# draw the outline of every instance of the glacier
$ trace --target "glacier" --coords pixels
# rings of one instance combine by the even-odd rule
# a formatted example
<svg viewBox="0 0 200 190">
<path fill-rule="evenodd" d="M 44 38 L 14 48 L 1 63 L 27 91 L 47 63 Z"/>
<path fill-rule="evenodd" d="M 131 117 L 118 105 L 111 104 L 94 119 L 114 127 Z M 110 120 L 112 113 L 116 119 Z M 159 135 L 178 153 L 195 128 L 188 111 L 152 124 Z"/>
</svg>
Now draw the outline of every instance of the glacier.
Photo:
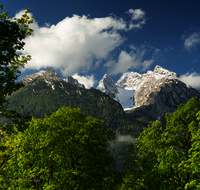
<svg viewBox="0 0 200 190">
<path fill-rule="evenodd" d="M 116 93 L 116 98 L 112 98 L 115 100 L 119 102 L 122 106 L 125 112 L 126 111 L 127 111 L 133 108 L 134 108 L 134 97 L 135 89 L 127 88 L 125 88 L 118 86 L 117 87 L 119 93 Z"/>
</svg>

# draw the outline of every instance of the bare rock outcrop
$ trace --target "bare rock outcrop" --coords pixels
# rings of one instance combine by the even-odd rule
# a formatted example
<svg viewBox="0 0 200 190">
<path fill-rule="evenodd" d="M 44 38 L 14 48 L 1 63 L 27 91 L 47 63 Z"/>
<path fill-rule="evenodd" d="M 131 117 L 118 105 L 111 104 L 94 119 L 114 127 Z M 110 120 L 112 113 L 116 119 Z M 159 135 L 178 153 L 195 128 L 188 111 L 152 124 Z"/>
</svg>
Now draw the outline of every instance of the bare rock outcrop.
<svg viewBox="0 0 200 190">
<path fill-rule="evenodd" d="M 66 76 L 68 77 L 64 80 L 67 82 L 75 86 L 82 87 L 80 88 L 85 88 L 84 84 L 80 84 L 78 81 L 78 80 L 75 79 L 71 76 Z"/>
<path fill-rule="evenodd" d="M 106 93 L 107 94 L 112 98 L 116 98 L 116 93 L 119 93 L 117 87 L 117 86 L 111 78 L 110 78 L 106 73 L 100 81 L 99 82 L 99 86 L 98 84 L 97 89 L 101 90 L 101 91 Z"/>
<path fill-rule="evenodd" d="M 34 85 L 39 82 L 46 82 L 48 86 L 51 86 L 53 90 L 54 89 L 55 89 L 54 81 L 60 81 L 58 82 L 64 81 L 64 80 L 60 78 L 56 72 L 52 69 L 51 68 L 47 70 L 48 71 L 42 70 L 34 74 L 28 75 L 22 78 L 19 82 L 22 82 L 25 86 L 31 83 L 31 85 Z M 81 87 L 84 88 L 86 87 L 84 85 L 79 83 L 77 80 L 70 76 L 68 76 L 65 81 L 75 86 Z"/>
<path fill-rule="evenodd" d="M 181 104 L 182 103 L 186 104 L 188 100 L 196 96 L 200 98 L 200 93 L 195 89 L 186 84 L 179 80 L 179 76 L 175 73 L 168 71 L 158 66 L 154 69 L 153 73 L 152 71 L 148 71 L 147 74 L 143 74 L 143 78 L 137 86 L 136 91 L 134 95 L 135 106 L 135 110 L 138 107 L 146 107 L 148 110 L 146 114 L 156 119 L 160 119 L 164 117 L 165 113 L 172 113 L 177 110 L 177 105 Z"/>
<path fill-rule="evenodd" d="M 34 74 L 28 75 L 22 78 L 20 81 L 21 82 L 25 85 L 28 85 L 31 81 L 32 85 L 33 85 L 37 83 L 38 82 L 42 81 L 47 82 L 45 81 L 52 82 L 54 80 L 58 81 L 62 81 L 62 80 L 54 70 L 50 68 L 51 69 L 49 69 L 46 71 L 42 70 Z M 37 80 L 38 81 L 33 82 L 36 78 Z"/>
</svg>

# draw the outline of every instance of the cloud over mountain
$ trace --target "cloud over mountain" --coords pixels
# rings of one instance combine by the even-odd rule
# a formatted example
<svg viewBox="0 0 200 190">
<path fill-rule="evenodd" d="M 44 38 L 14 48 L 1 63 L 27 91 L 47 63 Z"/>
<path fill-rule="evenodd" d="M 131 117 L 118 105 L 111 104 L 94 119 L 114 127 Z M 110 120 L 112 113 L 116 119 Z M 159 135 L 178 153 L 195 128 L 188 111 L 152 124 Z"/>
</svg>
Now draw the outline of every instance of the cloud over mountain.
<svg viewBox="0 0 200 190">
<path fill-rule="evenodd" d="M 94 86 L 94 84 L 98 81 L 96 80 L 95 80 L 93 75 L 89 76 L 80 76 L 76 73 L 72 76 L 75 80 L 76 79 L 82 84 L 84 84 L 86 89 L 88 89 Z"/>
<path fill-rule="evenodd" d="M 89 18 L 85 15 L 81 16 L 75 15 L 71 17 L 67 17 L 59 22 L 55 25 L 45 24 L 47 25 L 41 27 L 35 22 L 29 26 L 34 30 L 32 35 L 27 37 L 24 41 L 26 43 L 23 50 L 17 52 L 24 55 L 31 55 L 32 59 L 28 63 L 23 71 L 27 69 L 38 69 L 49 67 L 60 70 L 63 76 L 72 75 L 81 72 L 85 73 L 98 67 L 103 65 L 106 62 L 113 61 L 111 56 L 108 55 L 126 41 L 125 37 L 119 32 L 122 31 L 126 32 L 135 29 L 141 29 L 146 22 L 145 16 L 145 12 L 140 9 L 132 10 L 134 9 L 130 9 L 126 12 L 130 17 L 130 21 L 126 21 L 121 18 L 116 18 L 111 16 L 100 18 Z M 138 49 L 137 52 L 128 53 L 125 51 L 121 51 L 117 63 L 115 59 L 115 66 L 111 65 L 111 68 L 114 74 L 125 71 L 130 68 L 133 63 L 135 68 L 142 64 L 146 70 L 153 62 L 152 59 L 141 62 L 142 57 L 144 54 L 145 50 Z M 14 16 L 18 19 L 24 13 L 24 9 Z M 29 17 L 33 15 L 28 12 Z M 108 63 L 105 67 L 109 67 Z M 122 67 L 124 71 L 120 71 Z"/>
<path fill-rule="evenodd" d="M 112 76 L 117 74 L 126 72 L 130 69 L 139 69 L 141 72 L 144 71 L 148 70 L 152 63 L 154 63 L 158 58 L 160 49 L 155 49 L 152 47 L 148 47 L 148 46 L 144 44 L 139 47 L 135 47 L 134 45 L 130 45 L 131 50 L 130 53 L 126 53 L 128 52 L 122 50 L 119 56 L 117 61 L 113 60 L 112 61 L 108 61 L 104 66 L 104 67 L 108 67 L 108 74 Z M 151 58 L 147 59 L 144 59 L 144 55 L 145 56 L 150 53 L 152 53 Z"/>
<path fill-rule="evenodd" d="M 190 74 L 189 73 L 188 71 L 186 74 L 180 76 L 180 80 L 188 85 L 192 86 L 194 88 L 200 89 L 200 75 L 195 72 L 194 72 Z"/>
</svg>

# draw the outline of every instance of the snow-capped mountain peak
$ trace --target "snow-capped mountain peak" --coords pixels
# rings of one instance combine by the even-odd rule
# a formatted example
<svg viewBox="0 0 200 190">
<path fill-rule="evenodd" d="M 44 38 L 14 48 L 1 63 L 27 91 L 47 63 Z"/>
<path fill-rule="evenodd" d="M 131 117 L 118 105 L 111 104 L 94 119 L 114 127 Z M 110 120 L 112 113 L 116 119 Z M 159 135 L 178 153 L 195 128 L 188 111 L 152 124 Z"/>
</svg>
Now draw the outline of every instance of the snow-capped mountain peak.
<svg viewBox="0 0 200 190">
<path fill-rule="evenodd" d="M 179 78 L 179 74 L 178 76 L 175 72 L 168 71 L 170 70 L 165 69 L 158 65 L 156 65 L 156 67 L 154 69 L 153 73 L 162 74 L 160 75 L 165 75 L 167 77 L 175 78 Z"/>
<path fill-rule="evenodd" d="M 136 72 L 127 72 L 123 74 L 117 82 L 116 84 L 121 87 L 129 89 L 136 89 L 137 84 L 139 83 L 142 78 L 142 75 Z"/>
<path fill-rule="evenodd" d="M 128 109 L 132 108 L 134 106 L 133 97 L 135 90 L 128 88 L 129 87 L 124 88 L 114 83 L 114 82 L 111 77 L 109 77 L 106 73 L 103 78 L 100 81 L 98 87 L 97 85 L 97 89 L 101 90 L 101 91 L 106 93 L 115 100 L 121 103 L 122 107 L 127 110 Z M 124 77 L 125 79 L 128 75 Z"/>
<path fill-rule="evenodd" d="M 106 73 L 100 81 L 99 82 L 99 86 L 98 84 L 97 89 L 101 90 L 102 92 L 106 92 L 110 97 L 115 98 L 115 94 L 118 93 L 118 90 L 116 85 L 112 79 L 111 79 Z"/>
<path fill-rule="evenodd" d="M 153 71 L 148 71 L 144 74 L 140 74 L 136 72 L 128 72 L 124 73 L 116 83 L 116 85 L 113 81 L 106 73 L 103 78 L 100 80 L 99 85 L 97 88 L 103 92 L 107 93 L 111 97 L 120 103 L 124 109 L 124 110 L 128 110 L 133 108 L 138 105 L 138 98 L 136 102 L 134 95 L 135 97 L 136 93 L 135 92 L 145 91 L 142 89 L 146 89 L 147 92 L 152 91 L 152 87 L 153 88 L 157 89 L 162 83 L 168 79 L 171 79 L 176 80 L 180 77 L 174 72 L 172 72 L 166 69 L 165 69 L 158 65 L 157 64 Z M 151 85 L 149 84 L 151 81 Z"/>
</svg>

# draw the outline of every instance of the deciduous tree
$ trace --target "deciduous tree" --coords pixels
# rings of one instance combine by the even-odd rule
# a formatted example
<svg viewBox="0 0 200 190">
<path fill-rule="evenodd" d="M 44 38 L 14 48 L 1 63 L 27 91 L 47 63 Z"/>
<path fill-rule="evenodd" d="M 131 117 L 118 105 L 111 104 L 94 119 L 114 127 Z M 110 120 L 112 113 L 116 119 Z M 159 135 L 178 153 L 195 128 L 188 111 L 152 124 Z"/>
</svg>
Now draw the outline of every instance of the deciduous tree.
<svg viewBox="0 0 200 190">
<path fill-rule="evenodd" d="M 167 113 L 165 116 L 167 122 L 166 129 L 165 129 L 158 120 L 151 123 L 140 135 L 135 145 L 133 144 L 129 146 L 129 152 L 131 156 L 125 158 L 124 168 L 126 175 L 124 188 L 137 189 L 160 189 L 164 190 L 177 189 L 200 189 L 200 132 L 199 128 L 200 124 L 200 103 L 196 97 L 189 100 L 185 105 L 183 104 L 179 105 L 177 110 L 173 114 Z"/>
<path fill-rule="evenodd" d="M 21 73 L 18 68 L 24 68 L 26 63 L 31 59 L 30 55 L 25 56 L 21 56 L 17 54 L 17 50 L 22 50 L 25 44 L 22 40 L 27 36 L 30 36 L 33 31 L 32 29 L 28 27 L 28 24 L 33 23 L 33 16 L 31 20 L 27 14 L 30 10 L 28 8 L 23 16 L 19 19 L 14 18 L 15 21 L 11 21 L 6 11 L 2 12 L 4 13 L 0 15 L 0 115 L 5 117 L 5 118 L 9 119 L 16 124 L 19 124 L 18 127 L 20 131 L 25 130 L 23 129 L 27 127 L 25 123 L 31 119 L 30 113 L 25 116 L 18 113 L 14 110 L 7 110 L 6 108 L 9 103 L 9 96 L 24 85 L 21 83 L 16 83 L 15 80 L 17 80 Z M 7 131 L 12 132 L 12 128 L 8 124 L 0 127 Z M 0 5 L 0 9 L 3 9 L 3 5 Z M 23 106 L 20 107 L 23 109 Z"/>
<path fill-rule="evenodd" d="M 24 67 L 27 61 L 31 59 L 30 55 L 25 56 L 21 56 L 16 53 L 18 49 L 19 50 L 23 49 L 25 44 L 22 40 L 27 36 L 30 36 L 33 31 L 32 29 L 28 28 L 28 24 L 33 23 L 33 17 L 30 19 L 28 15 L 29 9 L 27 9 L 20 19 L 15 19 L 15 21 L 11 21 L 6 11 L 3 12 L 3 14 L 0 14 L 0 116 L 9 119 L 16 124 L 17 130 L 22 131 L 28 127 L 26 122 L 31 120 L 30 114 L 25 115 L 25 116 L 18 113 L 14 110 L 10 110 L 6 109 L 9 102 L 9 96 L 14 92 L 23 86 L 23 84 L 15 83 L 15 81 L 19 77 L 21 73 L 19 70 L 20 67 Z M 11 125 L 6 124 L 0 126 L 0 130 L 1 134 L 0 135 L 0 180 L 2 180 L 2 176 L 5 176 L 4 168 L 6 163 L 12 156 L 12 145 L 11 141 L 12 141 L 14 135 L 14 131 Z M 3 9 L 3 5 L 0 5 L 0 9 Z M 23 106 L 20 107 L 23 109 Z"/>
<path fill-rule="evenodd" d="M 15 189 L 19 188 L 26 189 L 36 188 L 47 189 L 96 189 L 114 189 L 122 183 L 122 173 L 117 171 L 112 170 L 116 165 L 115 161 L 107 150 L 105 142 L 113 140 L 116 138 L 114 133 L 110 130 L 107 131 L 103 121 L 97 119 L 90 116 L 86 117 L 82 114 L 80 108 L 63 107 L 49 117 L 47 116 L 43 119 L 37 119 L 33 117 L 29 124 L 29 128 L 22 132 L 18 132 L 12 142 L 13 152 L 13 156 L 7 161 L 5 170 L 9 179 L 14 179 L 16 180 L 6 182 L 2 188 L 6 188 L 9 187 Z"/>
</svg>

